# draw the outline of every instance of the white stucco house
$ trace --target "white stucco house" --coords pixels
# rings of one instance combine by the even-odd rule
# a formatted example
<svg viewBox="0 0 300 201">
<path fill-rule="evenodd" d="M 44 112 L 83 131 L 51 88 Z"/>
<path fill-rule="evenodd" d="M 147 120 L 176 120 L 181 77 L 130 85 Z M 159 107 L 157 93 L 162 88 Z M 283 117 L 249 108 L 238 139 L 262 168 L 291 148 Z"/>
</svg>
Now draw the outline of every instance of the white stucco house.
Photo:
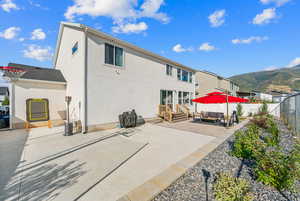
<svg viewBox="0 0 300 201">
<path fill-rule="evenodd" d="M 11 105 L 10 116 L 11 128 L 24 128 L 30 122 L 49 121 L 59 124 L 64 123 L 66 107 L 65 96 L 71 96 L 70 111 L 70 118 L 72 122 L 81 122 L 82 132 L 86 132 L 117 124 L 119 120 L 118 116 L 124 112 L 134 109 L 138 115 L 147 120 L 157 118 L 159 105 L 169 105 L 174 111 L 177 104 L 183 105 L 194 112 L 194 106 L 191 100 L 195 97 L 195 70 L 146 50 L 81 24 L 61 22 L 53 63 L 53 69 L 10 63 L 8 66 L 24 69 L 25 73 L 18 79 L 10 82 L 10 99 Z"/>
<path fill-rule="evenodd" d="M 195 94 L 195 70 L 126 42 L 81 24 L 62 22 L 60 27 L 53 64 L 55 70 L 59 70 L 63 75 L 66 80 L 66 95 L 73 97 L 70 106 L 70 117 L 72 121 L 80 120 L 82 124 L 82 131 L 85 132 L 99 128 L 108 124 L 113 124 L 118 122 L 118 115 L 126 111 L 134 109 L 141 116 L 146 120 L 157 117 L 159 104 L 166 104 L 172 105 L 179 104 L 184 104 L 192 110 L 194 106 L 191 100 Z"/>
</svg>

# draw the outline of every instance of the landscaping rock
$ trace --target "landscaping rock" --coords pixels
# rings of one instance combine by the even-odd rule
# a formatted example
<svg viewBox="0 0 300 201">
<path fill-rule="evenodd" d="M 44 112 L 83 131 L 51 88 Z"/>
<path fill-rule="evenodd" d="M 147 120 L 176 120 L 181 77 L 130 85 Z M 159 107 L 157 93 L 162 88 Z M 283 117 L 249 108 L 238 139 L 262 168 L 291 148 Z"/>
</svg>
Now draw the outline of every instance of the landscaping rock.
<svg viewBox="0 0 300 201">
<path fill-rule="evenodd" d="M 153 199 L 155 201 L 209 201 L 213 200 L 213 182 L 217 172 L 230 172 L 234 175 L 247 180 L 252 186 L 252 191 L 255 197 L 254 201 L 269 201 L 273 200 L 280 201 L 300 201 L 300 193 L 292 195 L 288 192 L 284 192 L 284 195 L 273 188 L 256 181 L 255 180 L 253 173 L 250 167 L 252 164 L 248 161 L 243 161 L 230 155 L 230 152 L 234 137 L 234 135 L 228 139 L 216 149 L 205 157 L 205 158 L 187 172 L 170 186 Z M 278 121 L 278 125 L 280 129 L 280 146 L 286 151 L 291 150 L 295 140 L 292 134 L 287 129 L 283 123 Z M 299 182 L 296 187 L 300 189 Z M 204 175 L 208 176 L 210 177 L 205 177 Z"/>
</svg>

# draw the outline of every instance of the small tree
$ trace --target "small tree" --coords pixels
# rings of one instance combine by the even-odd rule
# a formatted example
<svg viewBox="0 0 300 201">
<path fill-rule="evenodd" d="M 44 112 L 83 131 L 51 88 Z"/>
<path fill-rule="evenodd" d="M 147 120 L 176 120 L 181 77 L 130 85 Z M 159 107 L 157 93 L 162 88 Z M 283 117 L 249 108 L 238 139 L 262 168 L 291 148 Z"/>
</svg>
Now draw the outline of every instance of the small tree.
<svg viewBox="0 0 300 201">
<path fill-rule="evenodd" d="M 2 103 L 3 107 L 5 105 L 9 105 L 9 99 L 6 95 L 5 98 L 3 102 Z"/>
<path fill-rule="evenodd" d="M 243 108 L 241 104 L 242 103 L 238 103 L 237 108 L 237 113 L 238 117 L 241 117 L 243 114 Z"/>
<path fill-rule="evenodd" d="M 268 113 L 268 106 L 266 102 L 264 100 L 263 104 L 259 110 L 259 113 L 266 114 Z"/>
</svg>

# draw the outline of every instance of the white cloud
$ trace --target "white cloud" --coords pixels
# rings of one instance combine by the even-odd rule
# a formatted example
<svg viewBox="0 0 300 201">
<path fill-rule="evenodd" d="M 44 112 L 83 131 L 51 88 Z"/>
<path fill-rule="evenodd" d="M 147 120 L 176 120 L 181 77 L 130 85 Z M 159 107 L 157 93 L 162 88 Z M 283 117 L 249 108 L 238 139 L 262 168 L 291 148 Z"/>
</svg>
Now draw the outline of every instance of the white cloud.
<svg viewBox="0 0 300 201">
<path fill-rule="evenodd" d="M 116 33 L 139 33 L 144 31 L 148 29 L 148 27 L 146 23 L 144 22 L 139 22 L 141 23 L 132 24 L 134 23 L 123 24 L 125 25 L 121 24 L 117 26 L 112 27 L 112 31 Z"/>
<path fill-rule="evenodd" d="M 210 43 L 203 43 L 199 48 L 200 51 L 204 51 L 208 52 L 211 51 L 216 50 L 216 46 L 215 48 L 214 46 L 209 44 Z"/>
<path fill-rule="evenodd" d="M 269 4 L 273 3 L 277 5 L 276 6 L 280 7 L 281 6 L 282 6 L 292 0 L 260 0 L 261 3 L 266 5 Z"/>
<path fill-rule="evenodd" d="M 40 28 L 37 29 L 33 30 L 31 34 L 31 40 L 44 40 L 46 37 L 45 31 L 44 33 L 43 30 Z"/>
<path fill-rule="evenodd" d="M 267 67 L 263 70 L 266 71 L 272 71 L 278 69 L 278 67 L 276 66 L 271 66 Z"/>
<path fill-rule="evenodd" d="M 45 10 L 49 10 L 49 8 L 47 7 L 42 6 L 41 4 L 37 3 L 36 2 L 32 0 L 28 0 L 29 4 L 32 6 Z"/>
<path fill-rule="evenodd" d="M 264 9 L 262 13 L 256 15 L 252 22 L 254 24 L 260 25 L 264 24 L 268 24 L 269 23 L 274 19 L 277 17 L 276 10 L 276 8 L 271 8 L 267 9 Z"/>
<path fill-rule="evenodd" d="M 65 15 L 66 19 L 70 20 L 74 20 L 75 16 L 88 15 L 94 17 L 104 16 L 111 17 L 114 21 L 114 23 L 121 23 L 125 20 L 135 20 L 142 17 L 153 18 L 161 21 L 165 23 L 169 21 L 169 17 L 165 13 L 159 12 L 160 7 L 164 4 L 164 0 L 144 0 L 140 6 L 138 0 L 118 0 L 118 4 L 114 1 L 110 0 L 73 0 L 75 5 L 68 7 L 64 15 Z"/>
<path fill-rule="evenodd" d="M 186 52 L 191 51 L 194 49 L 192 48 L 185 48 L 181 46 L 183 45 L 179 44 L 176 44 L 172 49 L 173 51 L 178 53 L 182 52 Z"/>
<path fill-rule="evenodd" d="M 296 66 L 300 64 L 300 57 L 298 57 L 296 58 L 289 63 L 288 67 L 292 67 Z"/>
<path fill-rule="evenodd" d="M 210 22 L 212 27 L 218 27 L 222 25 L 223 23 L 224 25 L 225 19 L 224 20 L 226 12 L 223 8 L 223 10 L 218 10 L 211 14 L 208 18 Z"/>
<path fill-rule="evenodd" d="M 232 42 L 234 44 L 251 44 L 253 42 L 261 42 L 265 40 L 268 40 L 269 38 L 265 36 L 266 37 L 255 36 L 251 36 L 251 37 L 244 39 L 233 39 Z"/>
<path fill-rule="evenodd" d="M 43 47 L 36 45 L 29 45 L 23 52 L 23 56 L 27 58 L 36 59 L 34 60 L 42 61 L 51 60 L 52 56 L 53 56 L 52 52 L 52 48 L 48 47 Z"/>
<path fill-rule="evenodd" d="M 2 3 L 0 3 L 0 6 L 4 11 L 9 12 L 12 10 L 18 10 L 19 8 L 14 2 L 13 4 L 13 0 L 2 0 Z"/>
<path fill-rule="evenodd" d="M 10 40 L 16 38 L 21 29 L 18 27 L 11 27 L 9 28 L 8 28 L 2 32 L 0 32 L 0 37 L 4 38 L 5 39 Z"/>
<path fill-rule="evenodd" d="M 20 40 L 18 41 L 22 42 L 26 39 L 22 37 L 18 39 Z"/>
</svg>

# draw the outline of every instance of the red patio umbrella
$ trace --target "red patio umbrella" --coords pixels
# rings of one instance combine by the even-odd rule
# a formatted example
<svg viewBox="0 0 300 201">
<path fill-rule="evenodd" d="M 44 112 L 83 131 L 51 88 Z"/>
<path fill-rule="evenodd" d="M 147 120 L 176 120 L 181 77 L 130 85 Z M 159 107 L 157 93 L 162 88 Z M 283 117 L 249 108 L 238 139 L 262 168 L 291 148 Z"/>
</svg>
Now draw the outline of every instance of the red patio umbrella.
<svg viewBox="0 0 300 201">
<path fill-rule="evenodd" d="M 230 96 L 223 93 L 215 92 L 216 93 L 220 93 L 215 95 L 213 93 L 209 93 L 214 95 L 209 95 L 202 97 L 194 99 L 191 101 L 198 103 L 209 104 L 226 103 L 242 103 L 249 102 L 249 100 L 247 99 L 237 97 L 233 96 Z M 227 99 L 228 97 L 228 101 Z"/>
<path fill-rule="evenodd" d="M 202 97 L 191 100 L 196 103 L 211 104 L 226 103 L 227 105 L 227 119 L 229 115 L 228 112 L 228 104 L 231 103 L 242 103 L 249 102 L 249 100 L 247 99 L 237 97 L 233 96 L 230 96 L 225 93 L 221 92 L 214 92 L 207 94 L 207 96 Z M 227 120 L 227 126 L 228 124 L 228 118 Z"/>
</svg>

